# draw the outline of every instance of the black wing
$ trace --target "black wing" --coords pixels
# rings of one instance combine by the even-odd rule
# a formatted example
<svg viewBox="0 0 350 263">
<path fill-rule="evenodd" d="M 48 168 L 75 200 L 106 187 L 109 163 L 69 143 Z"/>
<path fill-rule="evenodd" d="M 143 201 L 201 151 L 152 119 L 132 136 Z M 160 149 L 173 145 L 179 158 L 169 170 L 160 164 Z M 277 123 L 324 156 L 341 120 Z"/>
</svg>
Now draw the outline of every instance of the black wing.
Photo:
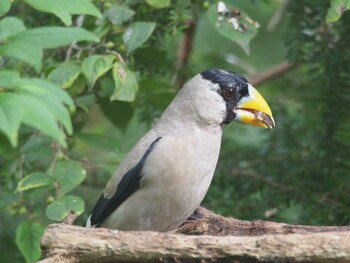
<svg viewBox="0 0 350 263">
<path fill-rule="evenodd" d="M 119 183 L 116 191 L 112 198 L 108 199 L 101 195 L 95 206 L 89 219 L 85 222 L 84 226 L 90 226 L 97 227 L 119 206 L 133 193 L 140 187 L 140 183 L 143 176 L 142 171 L 145 162 L 149 155 L 155 147 L 161 137 L 157 137 L 151 144 L 136 166 L 129 170 L 123 177 Z"/>
</svg>

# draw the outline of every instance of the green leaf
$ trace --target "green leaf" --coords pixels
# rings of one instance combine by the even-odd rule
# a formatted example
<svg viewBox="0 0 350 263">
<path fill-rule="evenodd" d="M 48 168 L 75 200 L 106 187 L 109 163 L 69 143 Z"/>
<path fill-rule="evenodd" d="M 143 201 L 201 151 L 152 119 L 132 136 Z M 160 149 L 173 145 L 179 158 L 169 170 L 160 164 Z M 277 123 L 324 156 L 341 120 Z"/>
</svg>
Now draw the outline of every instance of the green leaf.
<svg viewBox="0 0 350 263">
<path fill-rule="evenodd" d="M 20 94 L 21 104 L 23 115 L 22 121 L 27 125 L 37 129 L 57 140 L 60 144 L 66 147 L 65 136 L 63 132 L 60 129 L 55 120 L 55 116 L 52 111 L 43 100 L 29 95 L 24 94 Z"/>
<path fill-rule="evenodd" d="M 5 40 L 9 37 L 14 35 L 18 33 L 26 30 L 26 29 L 22 21 L 23 20 L 18 19 L 14 17 L 7 17 L 1 20 L 0 21 L 0 42 Z M 0 5 L 1 7 L 1 3 Z"/>
<path fill-rule="evenodd" d="M 170 6 L 171 0 L 146 0 L 147 4 L 156 9 L 158 9 L 165 8 Z"/>
<path fill-rule="evenodd" d="M 11 0 L 1 0 L 0 3 L 0 16 L 3 16 L 4 15 L 10 10 L 11 6 Z M 0 31 L 1 33 L 1 29 Z"/>
<path fill-rule="evenodd" d="M 57 67 L 49 74 L 48 79 L 66 89 L 70 87 L 76 79 L 77 79 L 81 72 L 81 67 L 75 64 L 69 64 L 65 63 Z"/>
<path fill-rule="evenodd" d="M 98 9 L 88 0 L 56 0 L 52 1 L 42 0 L 23 0 L 27 3 L 39 11 L 51 13 L 55 15 L 61 19 L 64 24 L 68 26 L 72 24 L 71 14 L 85 14 L 94 16 L 102 19 L 102 15 Z"/>
<path fill-rule="evenodd" d="M 350 0 L 331 0 L 331 5 L 329 9 L 328 10 L 326 17 L 326 23 L 329 24 L 336 22 L 339 20 L 344 12 L 350 9 Z"/>
<path fill-rule="evenodd" d="M 116 25 L 120 25 L 129 20 L 135 13 L 134 11 L 125 6 L 113 5 L 105 12 L 105 14 L 110 21 L 114 24 Z"/>
<path fill-rule="evenodd" d="M 40 240 L 44 232 L 45 228 L 39 224 L 30 221 L 26 221 L 18 225 L 16 231 L 16 243 L 18 247 L 25 259 L 27 263 L 35 262 L 41 257 Z"/>
<path fill-rule="evenodd" d="M 47 114 L 52 114 L 54 118 L 54 121 L 60 121 L 65 128 L 68 134 L 72 134 L 72 125 L 68 109 L 64 107 L 64 103 L 71 107 L 70 108 L 74 109 L 74 103 L 71 97 L 67 93 L 67 92 L 51 82 L 39 79 L 22 79 L 16 83 L 16 90 L 22 94 L 28 95 L 41 101 L 41 105 L 45 105 L 47 108 Z M 49 135 L 58 139 L 51 134 L 47 134 Z M 60 134 L 64 133 L 60 130 L 59 130 Z M 34 126 L 34 127 L 39 129 L 38 126 Z M 41 127 L 40 129 L 45 132 Z M 65 143 L 61 144 L 65 146 Z M 41 98 L 45 98 L 44 100 Z M 61 143 L 63 142 L 59 140 Z"/>
<path fill-rule="evenodd" d="M 128 52 L 132 52 L 146 42 L 154 30 L 155 29 L 156 23 L 150 22 L 136 22 L 132 24 L 126 29 L 126 30 L 123 36 L 123 40 Z"/>
<path fill-rule="evenodd" d="M 210 7 L 207 13 L 210 24 L 215 28 L 217 32 L 226 38 L 240 45 L 247 54 L 250 54 L 250 42 L 257 34 L 259 26 L 260 27 L 258 23 L 250 18 L 249 16 L 240 10 L 240 15 L 235 18 L 235 20 L 230 20 L 234 18 L 227 17 L 218 13 L 218 8 L 216 4 Z M 229 11 L 231 7 L 227 7 Z"/>
<path fill-rule="evenodd" d="M 63 219 L 67 217 L 70 212 L 73 211 L 78 215 L 82 214 L 83 213 L 85 208 L 84 205 L 84 200 L 79 197 L 71 195 L 67 195 L 57 200 L 51 204 L 47 206 L 45 213 L 48 218 L 52 220 L 58 221 L 62 221 Z"/>
<path fill-rule="evenodd" d="M 40 96 L 48 97 L 49 96 L 54 99 L 55 98 L 60 101 L 71 107 L 74 107 L 74 102 L 67 92 L 55 84 L 51 82 L 46 80 L 33 78 L 34 79 L 26 79 L 22 78 L 21 80 L 17 82 L 16 89 L 17 91 L 39 97 L 40 99 Z"/>
<path fill-rule="evenodd" d="M 99 98 L 99 104 L 102 111 L 105 117 L 110 121 L 119 129 L 123 131 L 127 128 L 129 123 L 131 119 L 134 115 L 135 108 L 131 103 L 119 101 L 115 101 L 111 102 L 109 98 L 111 96 L 111 95 L 106 98 Z M 113 88 L 113 80 L 111 79 L 112 84 L 111 85 Z"/>
<path fill-rule="evenodd" d="M 0 130 L 5 133 L 13 147 L 17 147 L 18 129 L 19 129 L 23 114 L 22 108 L 19 106 L 21 101 L 18 95 L 11 93 L 0 93 Z"/>
<path fill-rule="evenodd" d="M 77 162 L 71 161 L 63 161 L 56 163 L 56 164 L 53 169 L 52 176 L 59 182 L 60 186 L 60 193 L 63 195 L 71 191 L 83 182 L 86 176 L 86 172 L 84 168 Z"/>
<path fill-rule="evenodd" d="M 77 95 L 81 94 L 82 92 L 86 90 L 87 84 L 86 85 L 86 80 L 85 76 L 82 75 L 84 74 L 80 74 L 78 77 L 72 84 L 67 91 L 68 91 L 69 95 L 74 99 L 76 105 L 76 99 Z"/>
<path fill-rule="evenodd" d="M 94 85 L 97 79 L 107 72 L 112 66 L 113 65 L 114 57 L 109 55 L 104 56 L 102 55 L 92 55 L 94 56 L 87 57 L 82 63 L 82 70 L 88 82 L 89 89 L 91 89 Z"/>
<path fill-rule="evenodd" d="M 19 72 L 15 71 L 0 70 L 0 87 L 3 88 L 8 88 L 13 86 L 15 82 L 19 80 L 20 79 L 20 75 Z"/>
<path fill-rule="evenodd" d="M 71 121 L 70 114 L 67 108 L 64 107 L 64 105 L 55 99 L 49 97 L 44 101 L 51 110 L 54 115 L 56 120 L 61 122 L 64 127 L 66 131 L 69 135 L 72 135 L 73 131 L 72 123 Z"/>
<path fill-rule="evenodd" d="M 45 173 L 39 172 L 35 172 L 31 174 L 30 174 L 19 181 L 17 188 L 17 191 L 22 192 L 20 191 L 25 191 L 31 189 L 40 187 L 45 186 L 52 185 L 55 181 L 54 179 L 47 174 Z"/>
<path fill-rule="evenodd" d="M 43 48 L 55 48 L 67 45 L 75 41 L 89 41 L 98 42 L 99 40 L 95 35 L 85 29 L 79 28 L 52 27 L 39 27 L 37 28 L 29 29 L 21 32 L 11 37 L 10 40 L 17 42 L 26 43 L 31 43 L 32 45 L 36 45 Z M 53 0 L 49 2 L 54 2 Z"/>
<path fill-rule="evenodd" d="M 18 59 L 27 63 L 34 67 L 37 72 L 39 72 L 41 68 L 42 64 L 43 51 L 41 47 L 38 45 L 28 42 L 29 43 L 22 41 L 11 41 L 11 42 L 4 44 L 0 45 L 0 55 Z"/>
<path fill-rule="evenodd" d="M 115 89 L 113 95 L 111 96 L 111 100 L 117 100 L 121 101 L 130 102 L 135 100 L 136 93 L 138 89 L 138 86 L 135 74 L 131 71 L 127 69 L 121 64 L 116 62 L 113 66 L 113 77 L 115 84 Z"/>
</svg>

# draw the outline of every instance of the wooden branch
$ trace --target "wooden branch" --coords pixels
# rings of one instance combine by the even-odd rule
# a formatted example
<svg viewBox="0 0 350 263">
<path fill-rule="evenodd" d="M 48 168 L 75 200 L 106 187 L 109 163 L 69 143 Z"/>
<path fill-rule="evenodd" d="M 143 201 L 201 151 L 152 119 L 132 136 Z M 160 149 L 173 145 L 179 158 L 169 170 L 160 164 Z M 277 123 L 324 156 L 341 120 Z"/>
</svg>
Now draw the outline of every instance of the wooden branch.
<svg viewBox="0 0 350 263">
<path fill-rule="evenodd" d="M 242 236 L 258 236 L 262 235 L 293 234 L 322 233 L 323 232 L 345 232 L 350 234 L 350 226 L 316 226 L 294 225 L 289 224 L 258 220 L 256 221 L 249 221 L 220 216 L 202 207 L 201 207 L 195 211 L 203 218 L 193 221 L 187 221 L 175 232 L 190 235 L 206 235 L 223 236 L 227 235 Z"/>
<path fill-rule="evenodd" d="M 245 221 L 219 216 L 205 209 L 200 209 L 198 215 L 203 217 L 198 220 L 188 221 L 176 231 L 164 233 L 152 232 L 126 232 L 102 228 L 92 229 L 62 224 L 53 224 L 48 227 L 42 239 L 42 247 L 45 258 L 41 263 L 76 262 L 238 262 L 350 262 L 350 227 L 318 227 L 294 225 L 263 221 Z M 193 234 L 187 236 L 180 233 Z"/>
<path fill-rule="evenodd" d="M 171 233 L 145 232 L 119 232 L 108 229 L 90 229 L 67 225 L 54 224 L 49 226 L 42 241 L 44 252 L 47 258 L 40 263 L 59 262 L 187 262 L 316 262 L 350 262 L 350 237 L 349 232 L 337 232 L 282 235 L 270 235 L 247 237 L 226 236 L 222 237 L 212 236 L 188 236 Z"/>
</svg>

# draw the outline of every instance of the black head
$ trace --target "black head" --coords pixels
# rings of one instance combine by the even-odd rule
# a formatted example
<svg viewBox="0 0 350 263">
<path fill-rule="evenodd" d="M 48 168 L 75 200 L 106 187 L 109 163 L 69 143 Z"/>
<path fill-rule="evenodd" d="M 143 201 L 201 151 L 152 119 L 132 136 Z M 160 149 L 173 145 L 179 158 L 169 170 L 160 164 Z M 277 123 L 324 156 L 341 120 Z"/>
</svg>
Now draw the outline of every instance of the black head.
<svg viewBox="0 0 350 263">
<path fill-rule="evenodd" d="M 248 88 L 248 82 L 246 78 L 239 73 L 218 69 L 208 69 L 210 70 L 202 71 L 201 76 L 205 79 L 211 81 L 211 82 L 219 85 L 220 89 L 218 92 L 223 98 L 226 103 L 227 113 L 224 123 L 227 124 L 234 120 L 236 116 L 234 112 L 234 108 L 236 107 L 238 102 L 241 98 L 249 95 Z"/>
</svg>

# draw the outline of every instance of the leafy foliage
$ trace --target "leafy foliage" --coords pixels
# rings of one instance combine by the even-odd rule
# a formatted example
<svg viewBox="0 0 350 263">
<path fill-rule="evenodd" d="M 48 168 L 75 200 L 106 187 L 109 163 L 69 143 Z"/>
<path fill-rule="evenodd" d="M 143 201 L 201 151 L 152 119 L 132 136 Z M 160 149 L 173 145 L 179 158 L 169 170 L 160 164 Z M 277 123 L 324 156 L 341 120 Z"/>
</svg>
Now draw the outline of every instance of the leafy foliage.
<svg viewBox="0 0 350 263">
<path fill-rule="evenodd" d="M 39 241 L 46 225 L 53 221 L 62 221 L 72 210 L 79 215 L 84 213 L 85 207 L 91 208 L 106 182 L 130 148 L 152 125 L 176 93 L 176 84 L 206 68 L 221 67 L 252 74 L 269 68 L 287 59 L 301 66 L 261 88 L 272 108 L 277 122 L 276 131 L 268 132 L 252 127 L 233 125 L 225 132 L 221 159 L 215 179 L 205 200 L 205 205 L 219 212 L 246 219 L 267 217 L 287 222 L 315 224 L 349 224 L 350 216 L 346 208 L 349 203 L 349 165 L 347 146 L 350 142 L 349 128 L 350 124 L 347 112 L 349 77 L 349 26 L 348 1 L 291 1 L 287 9 L 282 8 L 280 1 L 235 1 L 235 7 L 228 1 L 224 1 L 228 11 L 218 13 L 218 2 L 205 0 L 187 1 L 127 1 L 121 5 L 119 1 L 59 0 L 55 1 L 37 0 L 8 1 L 2 0 L 0 4 L 0 162 L 0 206 L 1 212 L 0 247 L 4 261 L 21 261 L 19 251 L 26 262 L 34 262 L 40 258 Z M 270 18 L 284 10 L 288 13 L 272 32 L 266 30 Z M 287 43 L 287 50 L 281 43 L 282 35 Z"/>
<path fill-rule="evenodd" d="M 132 24 L 126 29 L 126 30 L 123 35 L 123 40 L 125 45 L 128 52 L 132 52 L 133 51 L 142 45 L 150 36 L 154 30 L 156 25 L 155 23 L 149 22 L 137 22 Z"/>
<path fill-rule="evenodd" d="M 76 14 L 82 14 L 91 15 L 101 19 L 102 15 L 98 9 L 88 0 L 60 0 L 54 1 L 32 0 L 23 0 L 37 10 L 54 14 L 61 19 L 64 24 L 68 26 L 72 25 L 72 20 L 71 15 Z"/>
<path fill-rule="evenodd" d="M 112 67 L 114 59 L 114 58 L 115 57 L 111 56 L 94 55 L 86 58 L 82 63 L 82 71 L 85 76 L 87 80 L 87 84 L 90 90 L 93 87 L 97 79 L 99 78 L 108 71 Z"/>
<path fill-rule="evenodd" d="M 332 0 L 331 2 L 331 6 L 328 10 L 326 17 L 326 20 L 327 24 L 333 23 L 338 21 L 343 13 L 348 10 L 350 9 L 350 1 L 348 0 Z"/>
<path fill-rule="evenodd" d="M 31 221 L 27 221 L 20 224 L 17 229 L 16 238 L 16 242 L 23 255 L 25 258 L 26 262 L 33 262 L 39 259 L 40 257 L 40 248 L 39 244 L 40 240 L 41 237 L 44 232 L 44 228 L 40 225 L 32 222 Z"/>
<path fill-rule="evenodd" d="M 22 191 L 26 191 L 32 189 L 49 185 L 53 185 L 55 181 L 52 177 L 49 176 L 45 173 L 39 172 L 35 172 L 33 173 L 28 175 L 19 181 L 17 187 L 17 191 L 21 192 Z"/>
<path fill-rule="evenodd" d="M 79 198 L 80 197 L 69 195 L 67 195 L 61 198 L 60 198 L 47 206 L 46 210 L 46 214 L 49 219 L 57 221 L 61 221 L 68 216 L 68 214 L 72 211 L 76 212 L 75 213 L 75 214 L 80 215 L 84 210 L 84 203 L 83 199 Z"/>
<path fill-rule="evenodd" d="M 256 21 L 254 21 L 241 11 L 236 15 L 231 14 L 235 11 L 227 9 L 229 13 L 227 14 L 223 14 L 218 12 L 218 6 L 212 5 L 208 11 L 208 17 L 209 21 L 213 27 L 215 27 L 217 31 L 225 37 L 235 42 L 241 46 L 248 55 L 250 52 L 249 42 L 255 37 L 258 31 L 259 25 Z"/>
<path fill-rule="evenodd" d="M 348 156 L 349 128 L 349 118 L 347 113 L 349 80 L 348 76 L 349 61 L 347 44 L 349 40 L 349 13 L 345 12 L 340 20 L 329 27 L 325 21 L 330 2 L 305 1 L 301 2 L 291 1 L 287 9 L 289 15 L 288 24 L 288 33 L 285 37 L 288 50 L 287 59 L 299 66 L 281 78 L 268 83 L 263 89 L 272 99 L 273 110 L 277 124 L 276 129 L 271 133 L 262 137 L 250 132 L 247 127 L 238 130 L 241 134 L 243 129 L 249 134 L 248 138 L 255 143 L 244 143 L 242 138 L 238 141 L 235 136 L 225 135 L 222 157 L 223 164 L 219 169 L 224 176 L 220 176 L 207 195 L 206 202 L 213 207 L 219 207 L 220 203 L 228 203 L 221 206 L 219 211 L 225 214 L 234 214 L 244 218 L 254 219 L 263 217 L 284 222 L 323 225 L 342 225 L 349 224 L 349 213 L 347 208 L 349 201 L 349 160 Z M 231 203 L 235 204 L 233 210 L 229 208 Z"/>
</svg>

